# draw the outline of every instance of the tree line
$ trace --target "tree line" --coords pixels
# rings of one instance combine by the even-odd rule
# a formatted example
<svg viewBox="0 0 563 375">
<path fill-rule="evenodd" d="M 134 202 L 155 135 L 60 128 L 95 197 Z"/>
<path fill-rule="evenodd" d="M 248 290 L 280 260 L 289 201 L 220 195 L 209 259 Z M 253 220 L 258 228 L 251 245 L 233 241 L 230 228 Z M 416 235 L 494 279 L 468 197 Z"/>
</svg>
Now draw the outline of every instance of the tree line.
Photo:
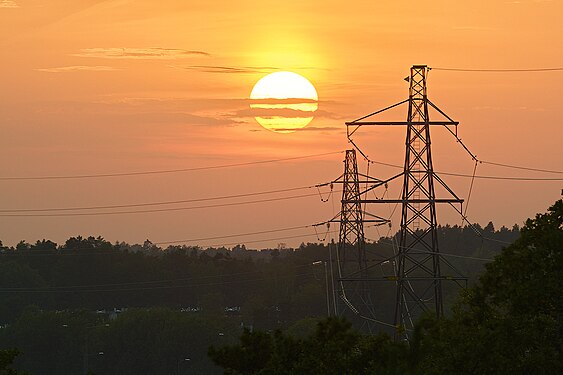
<svg viewBox="0 0 563 375">
<path fill-rule="evenodd" d="M 1 246 L 0 255 L 0 348 L 18 348 L 20 355 L 15 358 L 16 367 L 34 374 L 49 374 L 80 373 L 88 361 L 88 369 L 96 373 L 112 374 L 145 373 L 162 374 L 185 373 L 221 373 L 221 369 L 206 356 L 209 345 L 218 348 L 227 344 L 235 345 L 237 338 L 247 330 L 272 336 L 278 330 L 289 337 L 307 337 L 312 341 L 320 317 L 326 316 L 325 282 L 323 268 L 312 264 L 319 261 L 330 262 L 336 243 L 305 243 L 294 249 L 281 247 L 259 250 L 247 249 L 243 244 L 230 248 L 202 248 L 194 246 L 171 246 L 161 248 L 148 241 L 142 244 L 111 243 L 100 237 L 84 237 L 76 236 L 59 245 L 46 239 L 32 244 L 22 241 L 13 247 Z M 490 223 L 484 227 L 443 226 L 438 229 L 441 250 L 461 257 L 450 260 L 475 282 L 484 269 L 485 262 L 465 258 L 489 259 L 501 253 L 504 244 L 514 242 L 520 235 L 520 227 L 497 229 Z M 396 236 L 383 238 L 366 244 L 369 259 L 381 259 L 392 255 Z M 346 327 L 347 323 L 331 321 L 325 323 L 324 330 L 343 330 L 362 342 L 368 338 Z M 390 353 L 402 353 L 401 345 L 388 347 Z M 452 301 L 459 290 L 450 290 L 446 301 Z M 302 341 L 302 345 L 314 347 L 313 342 Z M 386 342 L 383 335 L 375 341 Z M 360 345 L 374 346 L 370 341 Z M 292 343 L 301 341 L 287 339 Z"/>
<path fill-rule="evenodd" d="M 284 325 L 308 316 L 321 315 L 325 309 L 323 269 L 312 264 L 318 261 L 334 261 L 335 243 L 304 243 L 296 249 L 273 249 L 251 250 L 240 244 L 232 248 L 203 248 L 192 246 L 170 246 L 163 249 L 147 241 L 143 245 L 113 244 L 100 237 L 78 237 L 70 237 L 64 244 L 59 245 L 49 240 L 40 240 L 33 244 L 22 241 L 14 247 L 0 247 L 0 325 L 8 323 L 18 317 L 26 306 L 34 305 L 44 310 L 70 310 L 74 309 L 107 310 L 117 307 L 168 307 L 176 309 L 191 308 L 203 311 L 207 314 L 220 314 L 225 307 L 238 307 L 251 323 L 266 329 L 277 328 L 273 323 L 279 321 Z M 471 227 L 446 226 L 438 228 L 440 246 L 443 252 L 472 257 L 491 258 L 500 253 L 503 244 L 513 242 L 519 235 L 518 227 L 496 229 L 490 224 L 484 228 L 478 228 L 482 236 L 477 236 Z M 369 259 L 381 259 L 392 255 L 394 236 L 365 244 Z M 485 262 L 452 257 L 451 262 L 473 280 L 483 269 Z"/>
</svg>

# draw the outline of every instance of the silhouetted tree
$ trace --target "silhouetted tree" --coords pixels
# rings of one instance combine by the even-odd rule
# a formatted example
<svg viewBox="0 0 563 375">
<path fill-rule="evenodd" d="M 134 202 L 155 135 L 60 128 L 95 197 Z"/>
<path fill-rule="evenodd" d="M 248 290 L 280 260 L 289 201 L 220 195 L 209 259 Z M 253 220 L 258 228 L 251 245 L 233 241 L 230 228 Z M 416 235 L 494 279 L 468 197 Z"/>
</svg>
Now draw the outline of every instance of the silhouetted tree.
<svg viewBox="0 0 563 375">
<path fill-rule="evenodd" d="M 24 372 L 19 372 L 11 368 L 14 360 L 19 355 L 19 351 L 16 349 L 4 349 L 0 351 L 0 375 L 28 375 Z"/>
<path fill-rule="evenodd" d="M 477 285 L 467 291 L 455 308 L 452 318 L 437 321 L 431 318 L 426 318 L 418 324 L 413 343 L 413 358 L 419 371 L 426 374 L 456 373 L 461 374 L 507 373 L 514 374 L 554 374 L 563 372 L 561 313 L 563 309 L 561 294 L 563 283 L 560 273 L 563 268 L 563 201 L 559 200 L 544 214 L 539 214 L 533 219 L 528 219 L 518 240 L 507 248 L 487 266 Z"/>
<path fill-rule="evenodd" d="M 406 345 L 393 343 L 389 337 L 383 334 L 376 336 L 363 336 L 351 329 L 351 324 L 339 318 L 328 318 L 317 323 L 316 332 L 301 339 L 285 334 L 278 330 L 273 333 L 244 331 L 239 344 L 220 348 L 210 347 L 209 355 L 215 363 L 224 368 L 225 374 L 348 374 L 403 374 L 406 369 Z"/>
</svg>

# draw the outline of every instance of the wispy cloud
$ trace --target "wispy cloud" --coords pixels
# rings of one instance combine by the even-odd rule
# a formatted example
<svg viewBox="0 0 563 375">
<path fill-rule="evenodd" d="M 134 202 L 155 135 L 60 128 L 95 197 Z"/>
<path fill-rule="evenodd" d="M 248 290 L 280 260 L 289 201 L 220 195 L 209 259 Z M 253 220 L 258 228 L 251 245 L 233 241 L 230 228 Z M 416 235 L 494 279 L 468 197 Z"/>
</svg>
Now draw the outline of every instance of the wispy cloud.
<svg viewBox="0 0 563 375">
<path fill-rule="evenodd" d="M 182 112 L 144 112 L 140 113 L 136 112 L 128 112 L 130 113 L 116 115 L 136 124 L 183 124 L 195 126 L 232 126 L 237 124 L 238 122 L 231 119 L 217 116 L 208 116 Z"/>
<path fill-rule="evenodd" d="M 179 49 L 155 48 L 86 48 L 88 49 L 83 49 L 78 53 L 72 56 L 114 59 L 162 59 L 167 60 L 180 59 L 198 55 L 201 56 L 210 56 L 210 54 L 203 51 Z"/>
<path fill-rule="evenodd" d="M 254 100 L 246 98 L 184 98 L 172 97 L 168 98 L 162 97 L 121 97 L 107 96 L 96 102 L 97 105 L 105 106 L 107 111 L 114 113 L 143 112 L 150 111 L 156 113 L 166 114 L 175 113 L 187 113 L 208 119 L 200 123 L 215 125 L 241 125 L 249 123 L 255 124 L 254 117 L 277 117 L 277 116 L 294 118 L 313 117 L 317 119 L 328 120 L 332 124 L 336 123 L 340 124 L 350 117 L 337 112 L 333 112 L 323 109 L 328 102 L 332 105 L 336 102 L 319 101 L 295 98 L 281 99 Z M 320 108 L 315 111 L 301 111 L 289 108 L 251 108 L 250 105 L 263 104 L 274 104 L 283 105 L 302 104 L 304 103 L 318 103 Z M 209 119 L 217 119 L 216 123 Z M 199 119 L 194 118 L 194 124 Z M 172 116 L 168 120 L 172 121 Z"/>
<path fill-rule="evenodd" d="M 307 111 L 303 111 L 294 109 L 286 108 L 250 108 L 248 109 L 243 109 L 236 112 L 236 117 L 258 117 L 271 118 L 275 117 L 298 118 L 306 118 L 315 116 L 315 112 Z"/>
<path fill-rule="evenodd" d="M 350 118 L 347 116 L 343 116 L 343 115 L 328 111 L 324 110 L 318 110 L 316 111 L 315 112 L 315 117 L 328 119 L 335 120 L 345 120 Z"/>
<path fill-rule="evenodd" d="M 344 132 L 345 128 L 341 127 L 325 126 L 323 127 L 307 126 L 303 128 L 294 129 L 290 128 L 285 129 L 281 128 L 272 131 L 285 133 L 286 132 L 340 132 Z"/>
<path fill-rule="evenodd" d="M 66 67 L 43 68 L 34 69 L 37 71 L 53 73 L 71 72 L 82 71 L 115 71 L 120 69 L 108 66 L 64 66 Z"/>
<path fill-rule="evenodd" d="M 318 101 L 313 99 L 303 98 L 290 98 L 278 99 L 272 98 L 268 98 L 266 99 L 247 99 L 247 101 L 251 104 L 290 104 L 313 103 L 317 103 Z"/>
<path fill-rule="evenodd" d="M 314 117 L 335 120 L 340 120 L 344 119 L 343 116 L 325 110 L 305 111 L 288 108 L 250 108 L 246 109 L 241 109 L 233 113 L 227 115 L 228 117 L 235 118 L 260 117 L 269 118 L 275 117 L 298 118 Z"/>
<path fill-rule="evenodd" d="M 183 66 L 169 65 L 169 67 L 178 69 L 189 70 L 206 73 L 248 74 L 263 73 L 268 73 L 278 71 L 287 70 L 291 71 L 308 70 L 328 70 L 323 68 L 307 67 L 297 67 L 285 68 L 269 66 L 229 66 L 207 65 L 197 65 Z"/>
<path fill-rule="evenodd" d="M 0 0 L 0 8 L 19 8 L 19 6 L 15 1 L 11 0 Z"/>
<path fill-rule="evenodd" d="M 281 69 L 274 67 L 233 67 L 223 66 L 201 65 L 194 65 L 192 66 L 169 66 L 175 68 L 189 70 L 208 73 L 227 73 L 231 74 L 242 73 L 260 73 L 276 71 Z"/>
</svg>

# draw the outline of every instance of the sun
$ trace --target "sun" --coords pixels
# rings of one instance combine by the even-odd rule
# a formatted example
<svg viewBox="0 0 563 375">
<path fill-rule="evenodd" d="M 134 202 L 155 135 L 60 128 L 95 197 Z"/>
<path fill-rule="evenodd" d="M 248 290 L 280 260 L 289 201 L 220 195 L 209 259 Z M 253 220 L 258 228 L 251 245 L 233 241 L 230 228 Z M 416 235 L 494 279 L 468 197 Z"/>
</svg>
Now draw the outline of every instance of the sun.
<svg viewBox="0 0 563 375">
<path fill-rule="evenodd" d="M 314 112 L 318 109 L 318 95 L 314 86 L 304 77 L 296 73 L 285 71 L 281 71 L 266 75 L 256 83 L 250 95 L 251 102 L 250 106 L 256 114 L 255 119 L 260 125 L 269 130 L 280 133 L 291 133 L 306 126 L 312 121 Z"/>
</svg>

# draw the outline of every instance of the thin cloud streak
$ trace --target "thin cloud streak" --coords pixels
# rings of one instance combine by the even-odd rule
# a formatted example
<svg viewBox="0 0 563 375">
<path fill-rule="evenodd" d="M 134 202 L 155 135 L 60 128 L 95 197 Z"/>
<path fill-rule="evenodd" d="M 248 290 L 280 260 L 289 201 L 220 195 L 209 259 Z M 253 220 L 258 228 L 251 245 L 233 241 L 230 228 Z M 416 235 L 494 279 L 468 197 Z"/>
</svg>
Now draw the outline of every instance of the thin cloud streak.
<svg viewBox="0 0 563 375">
<path fill-rule="evenodd" d="M 196 56 L 211 56 L 207 52 L 195 50 L 156 48 L 85 48 L 78 53 L 71 56 L 96 58 L 117 59 L 159 59 L 168 60 L 181 59 Z"/>
<path fill-rule="evenodd" d="M 272 130 L 269 131 L 280 132 L 335 132 L 337 131 L 344 132 L 343 128 L 329 126 L 323 127 L 305 126 L 307 127 L 294 129 L 290 128 L 284 129 L 284 128 Z"/>
<path fill-rule="evenodd" d="M 1 1 L 0 2 L 0 8 L 17 8 L 21 7 L 14 1 L 10 0 L 3 0 Z"/>
<path fill-rule="evenodd" d="M 318 103 L 318 101 L 313 99 L 305 98 L 286 98 L 282 99 L 272 98 L 268 98 L 266 99 L 248 99 L 251 105 L 252 104 L 291 104 L 314 103 Z"/>
<path fill-rule="evenodd" d="M 169 66 L 175 68 L 186 70 L 190 70 L 207 73 L 225 73 L 229 74 L 252 73 L 264 73 L 268 72 L 277 71 L 281 69 L 274 67 L 233 67 L 223 66 L 201 65 L 194 65 L 192 66 Z"/>
<path fill-rule="evenodd" d="M 278 71 L 285 71 L 308 70 L 328 70 L 328 69 L 312 67 L 304 67 L 284 68 L 269 66 L 226 66 L 204 65 L 178 66 L 171 65 L 168 67 L 180 69 L 195 71 L 205 73 L 218 73 L 225 74 L 223 73 L 234 74 L 245 74 L 268 73 Z"/>
<path fill-rule="evenodd" d="M 286 108 L 252 108 L 248 109 L 237 111 L 237 115 L 240 117 L 262 117 L 266 118 L 277 117 L 295 118 L 299 118 L 306 117 L 304 118 L 312 117 L 316 115 L 314 111 L 303 111 L 294 109 Z"/>
<path fill-rule="evenodd" d="M 261 117 L 268 118 L 272 117 L 303 118 L 312 117 L 336 120 L 341 120 L 345 117 L 325 110 L 305 111 L 287 108 L 249 108 L 247 109 L 242 109 L 228 116 L 232 118 Z"/>
<path fill-rule="evenodd" d="M 137 97 L 133 96 L 129 97 L 115 97 L 107 94 L 106 98 L 99 100 L 98 103 L 105 104 L 113 104 L 150 105 L 174 106 L 179 108 L 208 109 L 224 109 L 227 107 L 246 107 L 255 104 L 288 104 L 317 103 L 320 105 L 334 104 L 342 105 L 347 104 L 332 100 L 317 100 L 305 98 L 297 98 L 275 99 L 271 98 L 265 99 L 235 98 L 201 98 L 163 97 Z"/>
<path fill-rule="evenodd" d="M 104 71 L 114 71 L 121 70 L 116 68 L 108 66 L 68 66 L 64 67 L 44 68 L 33 69 L 36 71 L 54 73 L 72 72 L 83 71 L 93 71 L 97 72 Z"/>
</svg>

